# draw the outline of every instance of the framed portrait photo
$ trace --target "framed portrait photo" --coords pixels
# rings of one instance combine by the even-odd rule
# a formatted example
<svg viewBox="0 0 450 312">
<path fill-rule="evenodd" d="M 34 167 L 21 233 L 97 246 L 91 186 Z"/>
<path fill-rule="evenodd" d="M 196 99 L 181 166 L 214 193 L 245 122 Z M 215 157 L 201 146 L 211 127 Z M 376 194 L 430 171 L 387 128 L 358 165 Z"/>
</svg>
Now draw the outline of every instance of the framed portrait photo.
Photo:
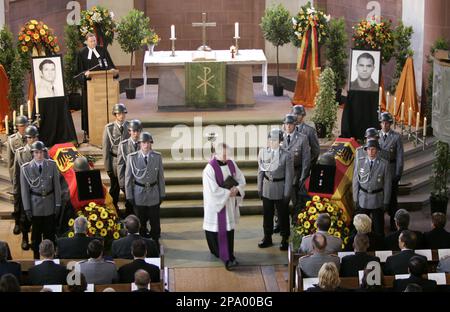
<svg viewBox="0 0 450 312">
<path fill-rule="evenodd" d="M 62 58 L 61 55 L 54 56 L 32 57 L 32 63 L 34 82 L 34 86 L 36 91 L 36 95 L 39 99 L 43 98 L 64 97 L 65 95 L 63 75 L 63 71 Z"/>
<path fill-rule="evenodd" d="M 349 90 L 358 91 L 373 91 L 377 92 L 379 89 L 380 76 L 381 64 L 381 51 L 377 50 L 368 50 L 352 49 L 350 67 L 350 75 Z"/>
</svg>

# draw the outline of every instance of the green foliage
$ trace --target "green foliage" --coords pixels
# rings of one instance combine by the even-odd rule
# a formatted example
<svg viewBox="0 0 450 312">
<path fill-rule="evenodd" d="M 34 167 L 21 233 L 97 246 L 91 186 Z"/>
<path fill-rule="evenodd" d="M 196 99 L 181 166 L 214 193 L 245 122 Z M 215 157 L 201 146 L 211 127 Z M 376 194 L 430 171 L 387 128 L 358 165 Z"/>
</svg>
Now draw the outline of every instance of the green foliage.
<svg viewBox="0 0 450 312">
<path fill-rule="evenodd" d="M 342 17 L 338 19 L 332 19 L 329 24 L 329 36 L 325 44 L 325 52 L 326 58 L 328 62 L 328 66 L 333 70 L 335 77 L 335 84 L 338 89 L 343 88 L 346 82 L 347 78 L 347 61 L 348 57 L 347 48 L 348 36 L 345 30 L 345 21 Z"/>
<path fill-rule="evenodd" d="M 411 48 L 411 37 L 413 33 L 413 28 L 410 26 L 405 26 L 401 20 L 398 26 L 394 29 L 393 33 L 394 41 L 394 51 L 393 55 L 396 60 L 396 66 L 395 70 L 391 84 L 391 93 L 395 92 L 396 88 L 405 64 L 408 57 L 412 57 L 414 55 L 414 51 Z"/>
<path fill-rule="evenodd" d="M 448 199 L 448 188 L 447 184 L 448 178 L 448 171 L 450 168 L 450 155 L 449 146 L 446 142 L 438 141 L 436 143 L 435 160 L 433 164 L 433 177 L 432 175 L 433 187 L 432 196 L 441 199 Z"/>
<path fill-rule="evenodd" d="M 11 110 L 18 110 L 21 104 L 25 103 L 24 84 L 24 80 L 25 74 L 29 71 L 30 63 L 26 56 L 20 55 L 16 51 L 11 68 L 15 69 L 12 70 L 9 78 L 10 82 L 9 95 L 10 106 Z"/>
<path fill-rule="evenodd" d="M 434 74 L 433 67 L 433 57 L 436 50 L 449 50 L 450 44 L 446 39 L 441 37 L 436 40 L 434 44 L 430 48 L 430 53 L 427 57 L 427 63 L 431 65 L 427 83 L 426 94 L 426 103 L 424 109 L 425 115 L 430 123 L 432 119 L 432 106 L 433 84 L 433 78 Z"/>
<path fill-rule="evenodd" d="M 262 30 L 264 38 L 275 46 L 278 47 L 290 42 L 290 38 L 289 38 L 291 30 L 290 15 L 289 11 L 280 4 L 266 9 L 263 17 L 262 15 L 260 26 Z"/>
<path fill-rule="evenodd" d="M 2 51 L 0 54 L 0 64 L 3 65 L 8 76 L 9 77 L 11 72 L 12 66 L 16 52 L 14 43 L 13 42 L 13 35 L 7 27 L 6 25 L 5 27 L 0 30 L 0 51 Z"/>
<path fill-rule="evenodd" d="M 78 30 L 78 26 L 74 25 L 66 25 L 64 29 L 64 35 L 66 47 L 66 53 L 64 56 L 64 72 L 65 80 L 64 78 L 65 86 L 66 90 L 70 93 L 76 93 L 81 86 L 78 80 L 72 78 L 78 73 L 76 56 L 79 45 L 81 38 L 80 34 Z"/>
<path fill-rule="evenodd" d="M 326 137 L 330 139 L 332 138 L 332 132 L 335 126 L 337 119 L 337 115 L 338 105 L 335 99 L 336 98 L 335 83 L 335 77 L 334 73 L 332 69 L 328 67 L 321 74 L 319 78 L 319 91 L 315 99 L 315 109 L 312 121 L 317 124 L 318 123 L 325 125 L 326 129 Z"/>
</svg>

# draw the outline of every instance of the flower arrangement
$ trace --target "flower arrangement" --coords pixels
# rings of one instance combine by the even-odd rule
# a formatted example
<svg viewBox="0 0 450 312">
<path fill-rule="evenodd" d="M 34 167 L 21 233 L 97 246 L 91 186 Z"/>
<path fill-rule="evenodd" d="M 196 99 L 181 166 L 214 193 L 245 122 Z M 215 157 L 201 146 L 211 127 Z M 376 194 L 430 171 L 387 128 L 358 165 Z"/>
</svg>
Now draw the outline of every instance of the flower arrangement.
<svg viewBox="0 0 450 312">
<path fill-rule="evenodd" d="M 343 243 L 343 250 L 349 239 L 350 230 L 347 224 L 348 221 L 343 209 L 339 207 L 327 198 L 322 198 L 316 195 L 311 199 L 313 200 L 307 202 L 304 209 L 298 214 L 296 225 L 294 227 L 294 248 L 296 240 L 299 245 L 303 236 L 309 235 L 315 233 L 317 229 L 316 221 L 320 213 L 328 213 L 331 218 L 331 225 L 328 231 L 329 234 L 342 239 Z"/>
<path fill-rule="evenodd" d="M 54 35 L 53 30 L 48 27 L 44 22 L 35 20 L 34 19 L 27 22 L 21 29 L 18 36 L 18 47 L 20 52 L 24 54 L 30 52 L 34 52 L 34 54 L 43 55 L 49 55 L 58 53 L 60 50 L 57 37 Z"/>
<path fill-rule="evenodd" d="M 152 45 L 157 46 L 161 40 L 161 37 L 152 29 L 150 29 L 144 38 L 141 42 L 144 45 Z"/>
<path fill-rule="evenodd" d="M 120 232 L 123 227 L 122 226 L 115 211 L 106 207 L 100 206 L 93 202 L 91 202 L 86 206 L 77 212 L 77 216 L 84 216 L 88 221 L 88 231 L 87 235 L 91 237 L 99 237 L 106 241 L 110 241 L 115 240 L 120 238 L 121 236 Z M 70 219 L 68 224 L 71 229 L 68 233 L 68 237 L 74 237 L 73 225 L 74 227 L 74 219 Z"/>
<path fill-rule="evenodd" d="M 110 45 L 113 41 L 116 30 L 116 24 L 114 20 L 114 16 L 113 12 L 107 9 L 100 6 L 94 6 L 91 10 L 81 11 L 81 18 L 79 28 L 82 37 L 84 38 L 88 33 L 92 33 L 96 35 L 99 40 L 99 44 L 105 46 Z"/>
<path fill-rule="evenodd" d="M 382 62 L 384 64 L 390 60 L 394 52 L 394 38 L 392 28 L 392 20 L 387 20 L 382 17 L 377 18 L 374 15 L 371 20 L 361 20 L 357 25 L 353 27 L 354 31 L 352 40 L 355 47 L 368 50 L 381 50 Z"/>
<path fill-rule="evenodd" d="M 323 43 L 328 36 L 329 32 L 328 24 L 330 20 L 330 15 L 325 15 L 325 13 L 313 7 L 309 1 L 307 4 L 301 7 L 299 12 L 296 16 L 292 17 L 292 26 L 294 35 L 292 39 L 293 43 L 296 47 L 300 47 L 303 39 L 310 29 L 315 28 L 317 32 L 317 40 L 319 44 Z"/>
</svg>

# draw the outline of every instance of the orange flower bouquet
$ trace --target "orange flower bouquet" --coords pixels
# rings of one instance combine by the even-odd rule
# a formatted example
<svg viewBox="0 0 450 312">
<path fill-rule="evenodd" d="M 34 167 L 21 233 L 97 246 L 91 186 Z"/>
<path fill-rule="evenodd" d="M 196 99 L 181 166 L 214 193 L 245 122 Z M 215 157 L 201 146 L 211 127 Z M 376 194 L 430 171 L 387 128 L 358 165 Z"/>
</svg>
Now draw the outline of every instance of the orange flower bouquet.
<svg viewBox="0 0 450 312">
<path fill-rule="evenodd" d="M 44 22 L 35 20 L 34 19 L 27 22 L 21 29 L 18 36 L 18 45 L 20 53 L 29 53 L 31 52 L 36 55 L 50 55 L 57 54 L 60 50 L 57 37 L 54 34 L 52 29 L 47 26 Z"/>
</svg>

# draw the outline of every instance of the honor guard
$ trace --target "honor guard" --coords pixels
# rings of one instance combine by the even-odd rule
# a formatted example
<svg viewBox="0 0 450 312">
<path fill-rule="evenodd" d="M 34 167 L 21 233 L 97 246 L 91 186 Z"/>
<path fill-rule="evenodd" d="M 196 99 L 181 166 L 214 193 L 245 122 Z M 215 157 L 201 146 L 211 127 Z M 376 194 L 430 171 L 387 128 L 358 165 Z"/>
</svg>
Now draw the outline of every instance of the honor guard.
<svg viewBox="0 0 450 312">
<path fill-rule="evenodd" d="M 288 241 L 290 233 L 289 220 L 289 211 L 288 206 L 290 199 L 294 174 L 294 163 L 290 153 L 279 146 L 283 139 L 283 132 L 278 129 L 272 129 L 268 136 L 268 147 L 260 150 L 258 157 L 258 193 L 263 203 L 263 210 L 264 214 L 263 219 L 264 239 L 257 245 L 261 248 L 266 248 L 272 245 L 273 224 L 274 212 L 277 208 L 280 225 L 280 232 L 282 239 L 280 250 L 288 250 Z"/>
<path fill-rule="evenodd" d="M 377 129 L 373 128 L 367 128 L 365 132 L 365 144 L 370 140 L 378 140 L 379 138 L 379 132 Z M 358 159 L 363 158 L 367 155 L 364 148 L 365 147 L 364 145 L 357 148 L 355 154 L 355 166 Z M 381 150 L 378 152 L 380 156 L 382 156 L 382 152 Z"/>
<path fill-rule="evenodd" d="M 311 151 L 311 164 L 313 165 L 316 163 L 320 153 L 320 146 L 317 134 L 316 129 L 308 125 L 303 121 L 306 115 L 306 111 L 302 105 L 295 105 L 292 109 L 292 114 L 297 115 L 297 121 L 296 130 L 301 133 L 307 136 L 309 143 Z"/>
<path fill-rule="evenodd" d="M 397 197 L 399 182 L 402 176 L 404 164 L 404 149 L 402 139 L 400 134 L 392 130 L 391 126 L 393 122 L 392 114 L 385 112 L 381 114 L 380 122 L 381 124 L 381 130 L 379 134 L 379 141 L 380 147 L 383 153 L 382 157 L 386 159 L 389 163 L 391 172 L 392 184 L 391 197 L 390 199 L 388 212 L 390 216 L 390 226 L 392 231 L 396 230 L 394 217 L 397 210 Z"/>
<path fill-rule="evenodd" d="M 142 124 L 139 120 L 130 120 L 128 130 L 130 134 L 129 138 L 120 142 L 119 145 L 118 150 L 117 175 L 119 183 L 120 188 L 125 194 L 125 173 L 127 156 L 131 153 L 138 151 L 140 146 L 139 141 L 139 136 L 143 129 Z M 134 214 L 133 205 L 126 200 L 125 206 L 126 210 L 125 215 Z"/>
<path fill-rule="evenodd" d="M 27 218 L 32 224 L 32 246 L 35 259 L 39 259 L 39 245 L 43 239 L 48 239 L 55 242 L 56 220 L 56 216 L 60 214 L 61 204 L 61 195 L 59 173 L 55 162 L 45 158 L 46 150 L 44 143 L 40 141 L 37 141 L 32 144 L 31 149 L 34 159 L 21 166 L 20 175 L 20 180 L 22 200 L 25 213 Z"/>
<path fill-rule="evenodd" d="M 118 205 L 120 189 L 117 172 L 118 150 L 119 143 L 129 137 L 128 122 L 125 120 L 127 112 L 126 105 L 119 103 L 114 105 L 112 113 L 115 117 L 115 121 L 108 124 L 105 127 L 103 135 L 103 153 L 104 165 L 110 180 L 110 188 L 109 192 L 113 200 L 114 205 L 118 210 Z"/>
<path fill-rule="evenodd" d="M 310 169 L 310 160 L 311 152 L 307 136 L 297 131 L 295 131 L 296 115 L 290 114 L 286 114 L 284 121 L 284 138 L 282 146 L 284 149 L 290 153 L 294 164 L 293 190 L 291 196 L 294 209 L 293 208 L 292 215 L 294 216 L 301 206 L 302 203 L 306 203 L 306 201 L 302 200 L 307 194 L 304 184 L 305 181 L 309 175 Z M 292 222 L 296 221 L 294 217 Z"/>
<path fill-rule="evenodd" d="M 127 156 L 127 162 L 125 172 L 125 192 L 127 200 L 132 203 L 137 216 L 140 220 L 141 228 L 141 235 L 145 236 L 149 236 L 159 244 L 160 230 L 160 205 L 165 197 L 165 184 L 163 167 L 161 154 L 152 150 L 153 139 L 150 133 L 146 132 L 142 132 L 139 137 L 140 147 L 139 151 L 131 153 Z M 151 228 L 150 233 L 147 232 L 147 221 L 150 221 Z"/>
<path fill-rule="evenodd" d="M 366 144 L 364 148 L 368 156 L 361 157 L 356 163 L 354 169 L 352 185 L 353 189 L 353 199 L 356 205 L 355 215 L 359 213 L 363 213 L 371 217 L 373 226 L 373 231 L 378 234 L 384 237 L 384 210 L 388 208 L 391 192 L 391 172 L 389 167 L 389 163 L 378 154 L 380 147 L 378 141 L 374 140 L 370 140 Z"/>
<path fill-rule="evenodd" d="M 16 119 L 17 132 L 9 136 L 8 136 L 6 144 L 7 148 L 7 161 L 10 179 L 12 182 L 14 179 L 14 163 L 16 151 L 20 148 L 26 145 L 25 130 L 28 125 L 28 120 L 26 116 L 18 116 Z M 15 226 L 13 232 L 16 235 L 20 234 L 20 223 L 18 219 L 19 218 L 15 218 Z M 20 211 L 19 202 L 14 195 L 14 212 Z"/>
</svg>

